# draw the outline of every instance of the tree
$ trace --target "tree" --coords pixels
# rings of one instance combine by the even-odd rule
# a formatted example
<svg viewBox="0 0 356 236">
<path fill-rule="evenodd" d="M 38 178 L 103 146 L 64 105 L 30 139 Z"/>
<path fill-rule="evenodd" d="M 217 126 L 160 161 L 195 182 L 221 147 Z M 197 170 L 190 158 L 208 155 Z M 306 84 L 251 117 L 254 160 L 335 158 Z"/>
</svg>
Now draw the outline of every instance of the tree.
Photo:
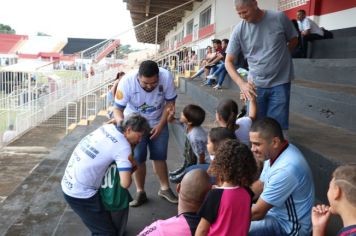
<svg viewBox="0 0 356 236">
<path fill-rule="evenodd" d="M 9 26 L 10 25 L 0 24 L 0 33 L 9 34 L 16 34 L 16 31 Z"/>
</svg>

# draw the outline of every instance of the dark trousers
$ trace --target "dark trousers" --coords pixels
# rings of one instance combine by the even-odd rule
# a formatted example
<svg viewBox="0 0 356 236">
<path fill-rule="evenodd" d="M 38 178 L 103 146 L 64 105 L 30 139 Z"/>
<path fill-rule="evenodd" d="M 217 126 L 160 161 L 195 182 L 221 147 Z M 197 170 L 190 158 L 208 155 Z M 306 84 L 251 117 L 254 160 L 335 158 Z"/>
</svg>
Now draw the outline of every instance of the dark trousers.
<svg viewBox="0 0 356 236">
<path fill-rule="evenodd" d="M 99 193 L 96 193 L 92 198 L 84 199 L 74 198 L 64 194 L 65 199 L 69 205 L 73 210 L 81 219 L 86 226 L 91 232 L 93 236 L 110 236 L 123 235 L 126 228 L 127 221 L 128 215 L 128 208 L 121 211 L 110 212 L 104 209 L 104 207 L 101 201 Z"/>
<path fill-rule="evenodd" d="M 308 42 L 313 42 L 311 41 L 323 39 L 323 36 L 316 34 L 309 34 L 305 36 L 300 37 L 302 38 L 302 45 L 303 57 L 307 57 L 308 53 Z"/>
</svg>

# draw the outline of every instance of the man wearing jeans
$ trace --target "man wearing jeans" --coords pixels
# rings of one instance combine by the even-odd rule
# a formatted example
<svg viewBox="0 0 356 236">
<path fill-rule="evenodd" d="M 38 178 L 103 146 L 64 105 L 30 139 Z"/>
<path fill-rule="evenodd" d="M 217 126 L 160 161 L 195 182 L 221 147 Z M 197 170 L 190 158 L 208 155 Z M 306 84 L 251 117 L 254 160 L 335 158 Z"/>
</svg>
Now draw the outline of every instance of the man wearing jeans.
<svg viewBox="0 0 356 236">
<path fill-rule="evenodd" d="M 259 9 L 256 0 L 234 0 L 235 7 L 238 14 L 243 20 L 234 28 L 227 50 L 227 54 L 225 62 L 225 66 L 230 76 L 240 88 L 242 94 L 248 99 L 257 94 L 257 105 L 258 111 L 257 118 L 268 116 L 277 120 L 281 125 L 283 130 L 288 130 L 290 87 L 290 83 L 293 76 L 293 66 L 290 51 L 298 44 L 297 32 L 291 22 L 284 13 Z M 236 71 L 234 64 L 234 60 L 241 51 L 249 63 L 249 76 L 253 81 L 244 81 Z"/>
<path fill-rule="evenodd" d="M 130 206 L 135 207 L 139 206 L 147 201 L 147 197 L 144 188 L 146 169 L 147 148 L 149 148 L 150 158 L 153 162 L 153 166 L 160 183 L 160 188 L 158 195 L 175 204 L 179 201 L 172 191 L 169 186 L 167 164 L 166 165 L 168 142 L 169 134 L 167 124 L 167 107 L 175 107 L 175 100 L 177 96 L 172 75 L 169 71 L 158 67 L 157 63 L 153 61 L 148 60 L 141 63 L 139 70 L 124 76 L 118 85 L 115 97 L 114 117 L 116 122 L 120 123 L 126 115 L 133 113 L 138 113 L 147 119 L 151 128 L 150 136 L 144 137 L 134 150 L 134 155 L 135 159 L 138 164 L 138 168 L 134 175 L 134 179 L 137 190 L 134 200 L 130 202 Z"/>
</svg>

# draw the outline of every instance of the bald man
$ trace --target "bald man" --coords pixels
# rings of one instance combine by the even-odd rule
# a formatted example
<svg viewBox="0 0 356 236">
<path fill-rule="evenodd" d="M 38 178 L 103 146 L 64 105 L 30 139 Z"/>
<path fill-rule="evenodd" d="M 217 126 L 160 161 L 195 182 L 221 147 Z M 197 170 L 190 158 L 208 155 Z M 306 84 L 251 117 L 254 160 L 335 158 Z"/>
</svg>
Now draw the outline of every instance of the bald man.
<svg viewBox="0 0 356 236">
<path fill-rule="evenodd" d="M 150 236 L 163 235 L 167 236 L 186 235 L 194 235 L 197 227 L 200 221 L 200 217 L 196 214 L 204 200 L 206 195 L 211 188 L 210 180 L 208 174 L 203 170 L 199 169 L 195 169 L 187 173 L 184 177 L 180 184 L 177 185 L 178 198 L 178 215 L 168 219 L 155 221 L 151 225 L 146 227 L 138 236 Z"/>
</svg>

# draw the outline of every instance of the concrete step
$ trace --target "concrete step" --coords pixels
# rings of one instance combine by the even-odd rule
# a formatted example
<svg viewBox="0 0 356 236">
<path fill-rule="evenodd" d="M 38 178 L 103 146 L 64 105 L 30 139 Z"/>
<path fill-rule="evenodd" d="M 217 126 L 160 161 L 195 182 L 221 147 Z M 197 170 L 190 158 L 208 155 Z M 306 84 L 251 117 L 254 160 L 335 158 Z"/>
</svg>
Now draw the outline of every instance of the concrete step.
<svg viewBox="0 0 356 236">
<path fill-rule="evenodd" d="M 356 86 L 356 59 L 293 59 L 294 66 L 295 72 L 295 78 L 304 80 L 311 81 L 327 83 Z"/>
<path fill-rule="evenodd" d="M 293 82 L 291 92 L 291 111 L 295 112 L 327 124 L 347 129 L 356 132 L 356 127 L 355 123 L 356 115 L 356 87 L 351 86 L 331 84 L 314 82 L 302 80 L 297 80 Z"/>
<path fill-rule="evenodd" d="M 354 36 L 352 37 L 345 37 L 330 39 L 320 40 L 316 40 L 311 43 L 311 48 L 310 46 L 311 54 L 311 58 L 356 58 L 356 37 Z"/>
</svg>

